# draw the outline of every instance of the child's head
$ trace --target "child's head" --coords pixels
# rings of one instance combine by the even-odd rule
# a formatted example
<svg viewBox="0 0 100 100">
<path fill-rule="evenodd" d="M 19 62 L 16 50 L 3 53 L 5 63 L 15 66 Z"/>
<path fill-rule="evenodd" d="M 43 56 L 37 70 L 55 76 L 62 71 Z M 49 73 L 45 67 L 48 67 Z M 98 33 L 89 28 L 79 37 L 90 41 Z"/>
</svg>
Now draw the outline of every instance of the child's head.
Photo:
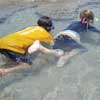
<svg viewBox="0 0 100 100">
<path fill-rule="evenodd" d="M 38 21 L 38 23 L 37 21 L 38 25 L 44 28 L 48 31 L 50 31 L 54 28 L 52 22 L 51 18 L 46 16 L 42 16 Z"/>
<path fill-rule="evenodd" d="M 94 22 L 94 15 L 92 11 L 88 10 L 84 10 L 80 13 L 81 23 L 84 24 L 89 24 Z"/>
</svg>

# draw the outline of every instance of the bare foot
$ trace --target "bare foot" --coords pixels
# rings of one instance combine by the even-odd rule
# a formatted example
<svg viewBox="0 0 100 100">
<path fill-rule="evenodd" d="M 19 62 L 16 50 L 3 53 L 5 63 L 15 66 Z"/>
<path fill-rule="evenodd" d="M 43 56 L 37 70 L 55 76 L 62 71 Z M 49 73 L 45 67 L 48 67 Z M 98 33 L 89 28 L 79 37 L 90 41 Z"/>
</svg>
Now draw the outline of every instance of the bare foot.
<svg viewBox="0 0 100 100">
<path fill-rule="evenodd" d="M 55 52 L 55 54 L 57 57 L 61 57 L 64 56 L 64 51 L 62 50 L 57 49 Z"/>
<path fill-rule="evenodd" d="M 2 77 L 6 75 L 7 73 L 6 74 L 6 69 L 0 69 L 0 77 Z"/>
</svg>

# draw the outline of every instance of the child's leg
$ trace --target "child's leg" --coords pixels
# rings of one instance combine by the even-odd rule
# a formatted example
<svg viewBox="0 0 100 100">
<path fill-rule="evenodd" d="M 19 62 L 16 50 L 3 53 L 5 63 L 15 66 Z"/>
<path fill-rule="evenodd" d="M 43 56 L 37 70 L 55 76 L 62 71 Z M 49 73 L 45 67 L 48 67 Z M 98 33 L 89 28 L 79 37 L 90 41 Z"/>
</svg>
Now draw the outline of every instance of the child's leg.
<svg viewBox="0 0 100 100">
<path fill-rule="evenodd" d="M 64 52 L 61 50 L 55 50 L 46 48 L 40 44 L 39 40 L 36 41 L 32 44 L 34 45 L 31 45 L 28 49 L 28 53 L 31 53 L 29 54 L 36 52 L 36 51 L 40 51 L 46 54 L 52 54 L 59 57 L 60 56 L 64 55 Z"/>
<path fill-rule="evenodd" d="M 57 67 L 61 67 L 65 65 L 63 64 L 66 64 L 70 58 L 78 54 L 79 52 L 80 51 L 73 50 L 69 52 L 65 52 L 65 55 L 61 56 L 58 61 L 57 63 Z"/>
<path fill-rule="evenodd" d="M 8 68 L 4 68 L 0 69 L 0 77 L 1 77 L 9 73 L 21 70 L 25 70 L 31 68 L 31 66 L 26 63 L 20 63 L 14 67 Z"/>
</svg>

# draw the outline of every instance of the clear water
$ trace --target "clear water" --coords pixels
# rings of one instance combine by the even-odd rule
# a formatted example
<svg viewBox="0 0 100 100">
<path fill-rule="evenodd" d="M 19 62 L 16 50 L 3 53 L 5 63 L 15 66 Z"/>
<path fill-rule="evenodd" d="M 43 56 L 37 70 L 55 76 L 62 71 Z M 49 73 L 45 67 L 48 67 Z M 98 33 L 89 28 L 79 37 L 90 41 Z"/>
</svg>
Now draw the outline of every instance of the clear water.
<svg viewBox="0 0 100 100">
<path fill-rule="evenodd" d="M 83 45 L 88 48 L 88 52 L 85 53 L 81 55 L 76 56 L 71 59 L 69 63 L 60 68 L 57 68 L 55 64 L 56 64 L 56 62 L 52 56 L 49 57 L 46 55 L 39 54 L 36 59 L 35 58 L 33 62 L 33 66 L 32 70 L 26 71 L 25 72 L 13 73 L 9 74 L 3 78 L 0 78 L 0 100 L 52 100 L 100 100 L 100 55 L 99 57 L 100 51 L 100 42 L 99 44 L 100 39 L 100 35 L 95 33 L 87 33 L 87 35 L 84 39 Z M 75 20 L 79 20 L 78 16 L 80 11 L 87 8 L 92 9 L 95 14 L 96 18 L 98 18 L 98 21 L 95 21 L 94 25 L 99 29 L 100 29 L 100 1 L 96 0 L 94 1 L 79 2 L 78 4 L 73 3 L 73 7 L 60 10 L 58 6 L 56 5 L 57 6 L 59 10 L 58 11 L 54 9 L 54 4 L 52 5 L 48 5 L 49 8 L 51 6 L 51 10 L 49 9 L 45 10 L 42 6 L 42 8 L 36 7 L 37 8 L 32 7 L 26 8 L 16 8 L 12 10 L 5 11 L 1 11 L 2 15 L 1 14 L 0 35 L 1 37 L 9 33 L 14 32 L 29 26 L 36 24 L 36 20 L 42 15 L 50 15 L 53 19 L 55 26 L 54 34 L 53 35 L 57 34 L 60 30 L 64 29 L 70 22 Z"/>
</svg>

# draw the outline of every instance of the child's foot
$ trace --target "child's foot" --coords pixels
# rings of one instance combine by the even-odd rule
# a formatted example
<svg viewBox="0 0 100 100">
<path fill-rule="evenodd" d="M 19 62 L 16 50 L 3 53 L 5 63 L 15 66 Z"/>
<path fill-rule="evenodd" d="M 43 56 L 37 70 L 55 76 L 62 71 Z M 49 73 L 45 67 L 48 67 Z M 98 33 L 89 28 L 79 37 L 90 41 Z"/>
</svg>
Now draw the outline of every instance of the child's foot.
<svg viewBox="0 0 100 100">
<path fill-rule="evenodd" d="M 62 50 L 57 49 L 55 53 L 56 56 L 59 57 L 63 56 L 64 55 L 64 51 Z"/>
<path fill-rule="evenodd" d="M 35 52 L 39 50 L 40 43 L 39 40 L 36 41 L 32 44 L 34 45 L 31 45 L 28 49 L 28 53 L 30 53 L 30 54 Z"/>
<path fill-rule="evenodd" d="M 6 75 L 7 74 L 5 69 L 0 69 L 0 77 L 2 77 Z"/>
</svg>

